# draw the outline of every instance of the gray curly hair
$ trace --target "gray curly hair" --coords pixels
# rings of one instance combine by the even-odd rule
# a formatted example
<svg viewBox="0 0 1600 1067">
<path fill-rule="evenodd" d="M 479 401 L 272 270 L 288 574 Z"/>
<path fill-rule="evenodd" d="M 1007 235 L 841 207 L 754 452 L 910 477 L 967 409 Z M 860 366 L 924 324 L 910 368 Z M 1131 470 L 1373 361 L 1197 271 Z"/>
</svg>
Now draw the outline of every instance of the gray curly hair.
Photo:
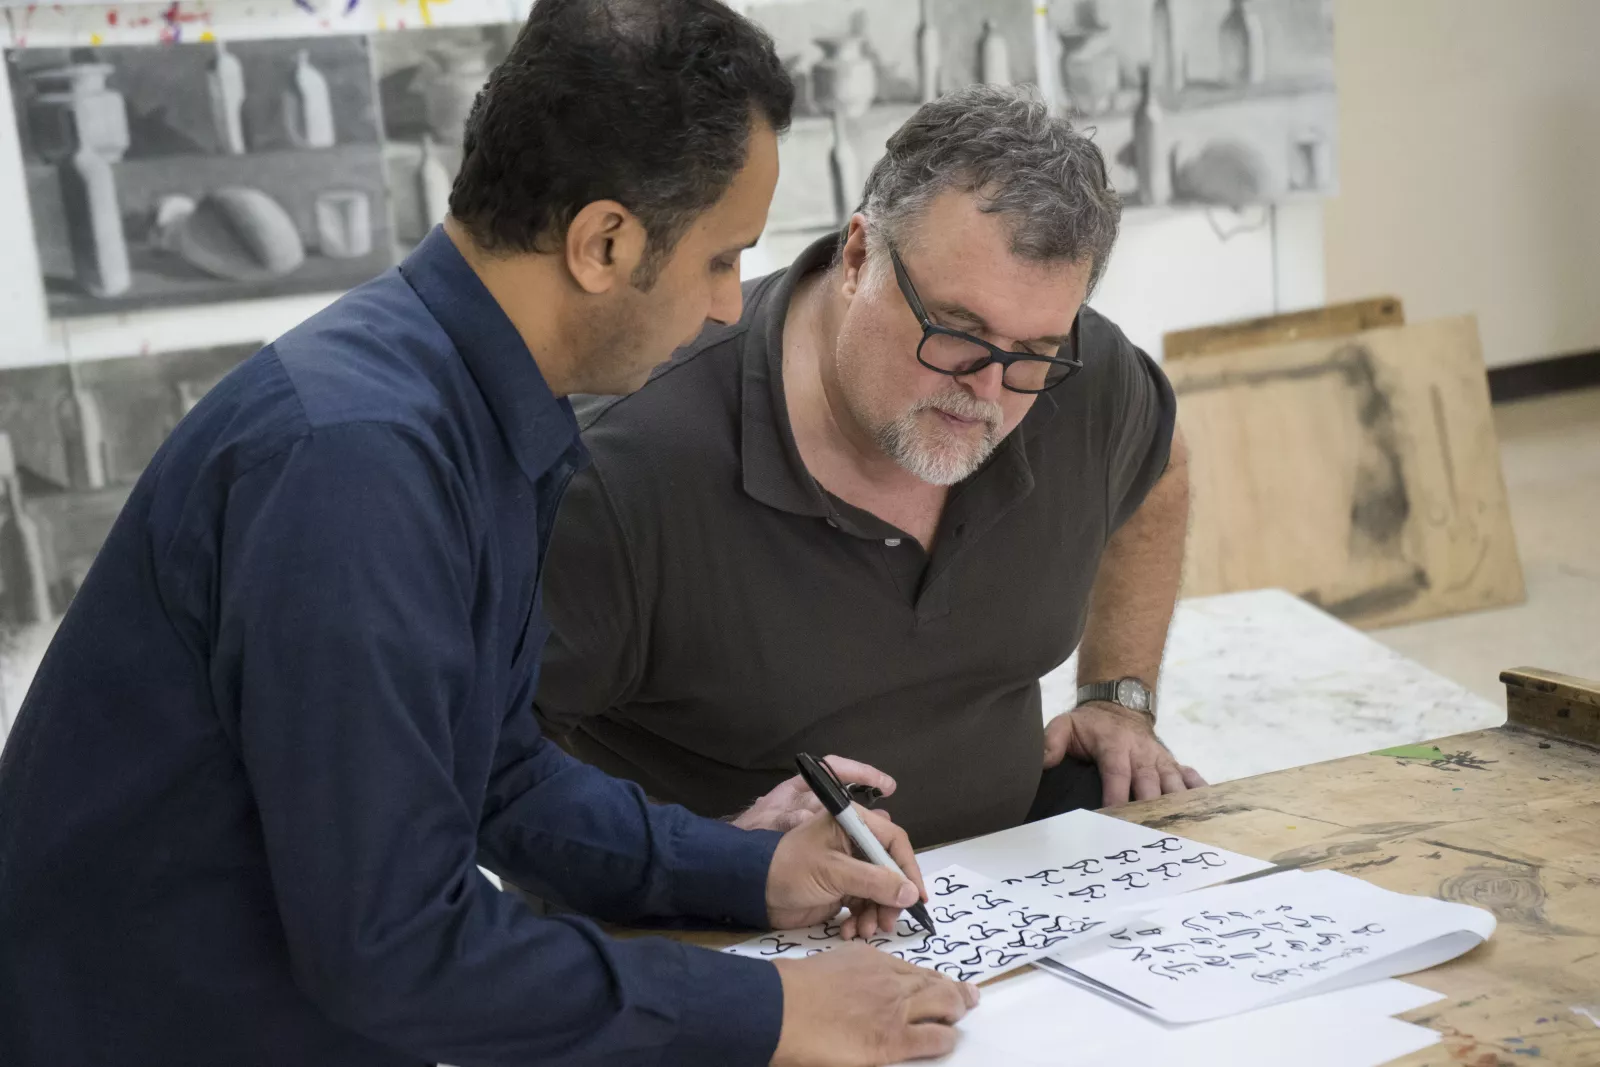
<svg viewBox="0 0 1600 1067">
<path fill-rule="evenodd" d="M 947 191 L 977 194 L 982 212 L 1001 214 L 1010 225 L 1012 254 L 1034 262 L 1090 260 L 1090 293 L 1103 273 L 1119 230 L 1122 201 L 1109 183 L 1104 157 L 1097 146 L 1062 117 L 1053 116 L 1033 88 L 970 85 L 923 105 L 887 142 L 886 152 L 868 176 L 859 212 L 868 219 L 868 251 L 882 256 L 888 242 L 898 246 L 936 197 Z"/>
</svg>

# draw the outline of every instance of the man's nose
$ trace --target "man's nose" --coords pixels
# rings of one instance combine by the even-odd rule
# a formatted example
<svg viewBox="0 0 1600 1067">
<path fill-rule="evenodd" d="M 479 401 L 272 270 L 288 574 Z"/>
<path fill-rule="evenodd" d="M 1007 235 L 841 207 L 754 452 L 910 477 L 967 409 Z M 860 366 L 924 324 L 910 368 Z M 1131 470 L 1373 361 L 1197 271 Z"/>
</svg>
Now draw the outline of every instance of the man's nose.
<svg viewBox="0 0 1600 1067">
<path fill-rule="evenodd" d="M 735 270 L 718 280 L 714 289 L 712 302 L 707 317 L 712 322 L 723 325 L 736 323 L 742 315 L 742 289 L 738 272 Z"/>
<path fill-rule="evenodd" d="M 1005 367 L 998 363 L 991 363 L 976 372 L 962 376 L 962 380 L 979 399 L 997 403 L 1004 389 L 1003 380 Z"/>
</svg>

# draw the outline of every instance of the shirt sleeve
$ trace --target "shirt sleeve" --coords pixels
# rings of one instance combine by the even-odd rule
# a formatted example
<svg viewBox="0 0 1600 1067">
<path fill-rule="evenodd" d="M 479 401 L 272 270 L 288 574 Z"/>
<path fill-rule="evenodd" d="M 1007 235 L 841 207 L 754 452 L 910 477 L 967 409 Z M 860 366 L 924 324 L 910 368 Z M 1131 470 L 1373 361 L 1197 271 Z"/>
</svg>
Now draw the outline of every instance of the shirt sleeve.
<svg viewBox="0 0 1600 1067">
<path fill-rule="evenodd" d="M 1110 517 L 1109 534 L 1121 527 L 1138 509 L 1167 468 L 1176 417 L 1176 400 L 1170 384 L 1160 367 L 1149 356 L 1122 337 L 1119 330 L 1117 338 L 1120 343 L 1112 361 L 1109 392 L 1113 408 L 1110 421 L 1114 436 L 1109 452 L 1107 513 Z"/>
<path fill-rule="evenodd" d="M 298 985 L 332 1020 L 411 1056 L 457 1064 L 767 1062 L 781 1022 L 782 989 L 772 966 L 654 938 L 616 942 L 582 917 L 537 917 L 509 894 L 498 893 L 476 870 L 480 839 L 578 898 L 591 895 L 612 911 L 732 909 L 748 919 L 771 838 L 727 836 L 729 829 L 672 809 L 654 812 L 634 789 L 570 761 L 529 725 L 505 743 L 490 782 L 488 832 L 455 783 L 455 741 L 464 731 L 501 726 L 466 721 L 477 684 L 472 626 L 474 570 L 465 496 L 451 468 L 403 430 L 361 424 L 317 431 L 233 480 L 221 525 L 212 684 L 251 785 L 290 964 Z"/>
<path fill-rule="evenodd" d="M 534 704 L 539 722 L 552 733 L 566 734 L 582 721 L 627 703 L 637 689 L 643 667 L 648 615 L 636 574 L 634 558 L 612 500 L 596 464 L 591 464 L 573 478 L 562 504 L 548 550 L 543 580 L 544 605 L 551 627 Z"/>
</svg>

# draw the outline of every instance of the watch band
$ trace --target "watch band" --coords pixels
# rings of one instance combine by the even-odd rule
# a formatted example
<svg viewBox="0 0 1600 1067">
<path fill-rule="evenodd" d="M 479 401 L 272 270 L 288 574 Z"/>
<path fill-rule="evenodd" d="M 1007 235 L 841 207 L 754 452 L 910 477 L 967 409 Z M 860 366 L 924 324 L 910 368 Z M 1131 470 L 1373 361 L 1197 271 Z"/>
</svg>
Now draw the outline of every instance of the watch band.
<svg viewBox="0 0 1600 1067">
<path fill-rule="evenodd" d="M 1091 702 L 1116 702 L 1117 681 L 1101 681 L 1080 686 L 1077 693 L 1077 701 L 1079 705 Z"/>
<path fill-rule="evenodd" d="M 1136 678 L 1128 678 L 1090 683 L 1078 687 L 1077 706 L 1092 702 L 1108 702 L 1145 715 L 1154 723 L 1155 717 L 1155 693 Z"/>
</svg>

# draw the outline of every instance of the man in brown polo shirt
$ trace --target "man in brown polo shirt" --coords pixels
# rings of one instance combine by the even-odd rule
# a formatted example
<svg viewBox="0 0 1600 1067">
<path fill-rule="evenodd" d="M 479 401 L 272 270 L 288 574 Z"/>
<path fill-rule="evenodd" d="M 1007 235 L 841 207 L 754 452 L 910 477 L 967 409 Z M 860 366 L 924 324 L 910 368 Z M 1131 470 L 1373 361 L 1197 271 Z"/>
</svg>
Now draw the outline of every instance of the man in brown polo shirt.
<svg viewBox="0 0 1600 1067">
<path fill-rule="evenodd" d="M 581 416 L 594 464 L 573 481 L 560 515 L 545 569 L 545 605 L 554 626 L 535 705 L 542 720 L 579 757 L 641 784 L 651 796 L 748 825 L 787 826 L 815 808 L 790 778 L 796 752 L 839 753 L 845 776 L 892 792 L 883 805 L 920 845 L 988 832 L 1067 807 L 1120 803 L 1204 784 L 1156 739 L 1151 704 L 1178 584 L 1187 515 L 1187 475 L 1171 390 L 1157 366 L 1085 302 L 1111 253 L 1121 211 L 1097 147 L 1023 91 L 974 86 L 925 105 L 890 141 L 845 235 L 816 242 L 789 269 L 748 284 L 740 321 L 709 328 L 636 395 L 592 404 Z M 1044 724 L 1038 679 L 1062 663 L 1080 642 L 1080 704 Z"/>
</svg>

